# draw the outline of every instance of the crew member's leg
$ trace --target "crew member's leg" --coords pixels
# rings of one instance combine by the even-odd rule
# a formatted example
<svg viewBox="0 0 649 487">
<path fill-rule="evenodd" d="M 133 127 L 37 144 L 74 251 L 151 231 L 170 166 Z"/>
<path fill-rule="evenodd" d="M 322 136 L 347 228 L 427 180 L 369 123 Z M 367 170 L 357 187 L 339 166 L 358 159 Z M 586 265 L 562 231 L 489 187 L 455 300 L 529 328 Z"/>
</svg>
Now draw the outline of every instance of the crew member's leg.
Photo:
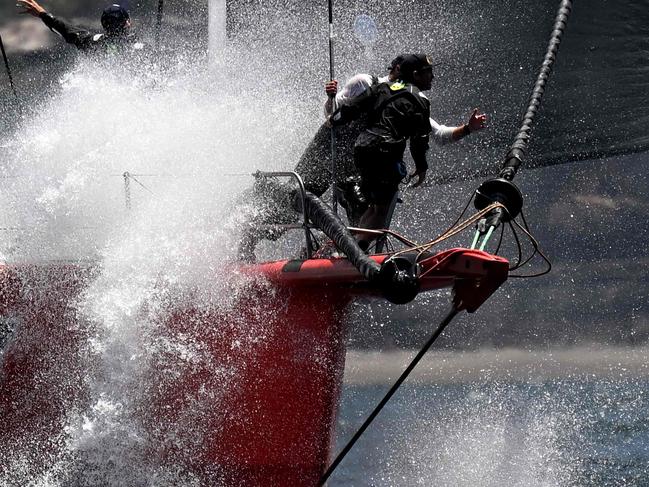
<svg viewBox="0 0 649 487">
<path fill-rule="evenodd" d="M 357 164 L 361 172 L 361 190 L 369 205 L 359 222 L 359 227 L 375 230 L 386 228 L 389 224 L 387 220 L 392 202 L 398 190 L 399 183 L 405 176 L 405 166 L 402 161 L 397 160 L 393 157 L 377 151 L 366 151 L 360 150 L 356 152 Z M 361 248 L 367 249 L 372 241 L 378 237 L 374 234 L 368 233 L 361 233 L 356 236 Z"/>
</svg>

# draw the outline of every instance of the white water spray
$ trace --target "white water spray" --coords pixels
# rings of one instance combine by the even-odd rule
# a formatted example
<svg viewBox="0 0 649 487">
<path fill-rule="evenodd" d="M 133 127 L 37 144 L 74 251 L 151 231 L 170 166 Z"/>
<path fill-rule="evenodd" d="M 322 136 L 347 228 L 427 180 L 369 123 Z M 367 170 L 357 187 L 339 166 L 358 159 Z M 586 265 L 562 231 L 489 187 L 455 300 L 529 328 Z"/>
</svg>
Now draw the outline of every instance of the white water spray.
<svg viewBox="0 0 649 487">
<path fill-rule="evenodd" d="M 70 485 L 193 485 L 182 456 L 160 468 L 160 457 L 166 451 L 181 451 L 189 460 L 207 425 L 201 426 L 208 407 L 216 407 L 237 384 L 228 356 L 216 362 L 194 338 L 198 333 L 219 340 L 219 322 L 211 329 L 165 330 L 165 314 L 179 304 L 208 312 L 228 308 L 245 289 L 247 280 L 226 270 L 237 244 L 239 225 L 250 209 L 240 195 L 251 185 L 253 171 L 291 168 L 301 144 L 286 139 L 304 123 L 299 104 L 290 104 L 282 93 L 255 81 L 264 77 L 246 61 L 246 71 L 240 70 L 235 57 L 229 64 L 231 71 L 211 74 L 188 52 L 162 71 L 157 64 L 122 65 L 118 60 L 81 59 L 63 78 L 60 84 L 10 139 L 13 154 L 3 162 L 4 178 L 0 199 L 5 210 L 3 225 L 15 231 L 1 233 L 9 262 L 43 262 L 61 259 L 90 262 L 99 272 L 75 301 L 79 326 L 89 338 L 78 351 L 84 382 L 83 401 L 66 412 L 66 424 L 51 453 L 36 467 L 27 442 L 24 451 L 0 452 L 10 463 L 8 474 L 15 483 L 47 486 Z M 174 381 L 198 371 L 210 377 L 203 396 L 187 398 L 173 426 L 159 432 L 147 414 L 160 390 L 173 387 Z M 266 331 L 241 322 L 227 334 L 242 349 L 263 343 Z M 124 171 L 131 173 L 131 211 L 124 208 Z"/>
<path fill-rule="evenodd" d="M 209 32 L 208 49 L 210 66 L 214 67 L 222 62 L 226 43 L 226 31 L 227 9 L 226 0 L 209 0 L 208 5 L 208 13 L 209 19 L 208 28 Z"/>
</svg>

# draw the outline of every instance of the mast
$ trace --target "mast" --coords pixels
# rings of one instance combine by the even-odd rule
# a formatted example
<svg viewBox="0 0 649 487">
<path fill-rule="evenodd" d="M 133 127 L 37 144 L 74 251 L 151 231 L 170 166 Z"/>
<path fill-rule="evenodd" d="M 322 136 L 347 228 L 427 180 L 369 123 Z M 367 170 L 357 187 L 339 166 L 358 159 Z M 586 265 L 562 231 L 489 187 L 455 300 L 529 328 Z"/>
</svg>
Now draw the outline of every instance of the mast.
<svg viewBox="0 0 649 487">
<path fill-rule="evenodd" d="M 332 199 L 332 206 L 334 213 L 337 213 L 337 196 L 336 173 L 336 147 L 335 128 L 332 123 L 330 130 L 331 148 L 331 177 Z M 334 36 L 333 13 L 333 0 L 328 0 L 329 37 L 329 70 L 330 80 L 333 81 L 335 77 L 334 66 Z M 332 113 L 336 112 L 336 101 L 335 96 L 332 96 Z"/>
<path fill-rule="evenodd" d="M 154 40 L 155 38 L 155 48 L 158 52 L 160 45 L 160 39 L 161 29 L 163 17 L 164 4 L 164 0 L 159 0 L 157 10 L 156 16 L 155 33 Z"/>
</svg>

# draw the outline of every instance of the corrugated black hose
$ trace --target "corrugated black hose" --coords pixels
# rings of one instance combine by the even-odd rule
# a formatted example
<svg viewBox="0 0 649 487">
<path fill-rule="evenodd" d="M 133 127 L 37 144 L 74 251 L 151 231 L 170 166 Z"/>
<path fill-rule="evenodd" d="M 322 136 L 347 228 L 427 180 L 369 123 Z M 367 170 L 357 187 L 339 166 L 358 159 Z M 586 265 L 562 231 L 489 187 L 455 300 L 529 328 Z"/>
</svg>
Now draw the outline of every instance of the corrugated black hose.
<svg viewBox="0 0 649 487">
<path fill-rule="evenodd" d="M 365 278 L 372 282 L 378 278 L 381 266 L 364 253 L 357 243 L 355 239 L 339 216 L 327 205 L 321 200 L 310 192 L 306 192 L 306 212 L 311 222 L 331 239 L 340 250 L 346 255 L 349 260 L 359 271 Z M 294 203 L 298 211 L 302 211 L 301 199 L 297 195 L 294 199 Z"/>
<path fill-rule="evenodd" d="M 339 216 L 326 204 L 310 192 L 305 192 L 306 213 L 311 222 L 331 239 L 337 247 L 370 283 L 375 285 L 379 288 L 386 299 L 397 304 L 404 304 L 413 300 L 419 291 L 418 267 L 416 261 L 417 253 L 402 253 L 397 257 L 393 258 L 389 257 L 380 265 L 372 259 L 361 249 L 353 236 Z M 301 198 L 296 194 L 294 198 L 294 205 L 298 211 L 302 212 Z"/>
</svg>

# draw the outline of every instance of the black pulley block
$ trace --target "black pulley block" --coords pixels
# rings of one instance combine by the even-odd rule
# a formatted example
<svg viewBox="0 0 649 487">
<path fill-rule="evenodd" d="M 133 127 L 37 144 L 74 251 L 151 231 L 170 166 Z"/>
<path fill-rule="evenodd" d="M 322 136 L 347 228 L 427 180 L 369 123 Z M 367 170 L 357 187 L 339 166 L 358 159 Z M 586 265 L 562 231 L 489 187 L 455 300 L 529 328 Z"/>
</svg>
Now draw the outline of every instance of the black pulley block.
<svg viewBox="0 0 649 487">
<path fill-rule="evenodd" d="M 411 301 L 416 297 L 420 290 L 419 271 L 419 267 L 416 261 L 416 254 L 402 254 L 388 259 L 383 263 L 379 272 L 378 281 L 384 296 L 387 300 L 395 304 L 405 304 Z"/>
<path fill-rule="evenodd" d="M 523 197 L 517 186 L 512 182 L 502 178 L 496 178 L 485 181 L 476 191 L 474 202 L 476 209 L 481 210 L 487 207 L 494 202 L 498 202 L 504 205 L 507 211 L 502 214 L 501 219 L 504 223 L 513 219 L 520 213 L 523 206 Z"/>
</svg>

